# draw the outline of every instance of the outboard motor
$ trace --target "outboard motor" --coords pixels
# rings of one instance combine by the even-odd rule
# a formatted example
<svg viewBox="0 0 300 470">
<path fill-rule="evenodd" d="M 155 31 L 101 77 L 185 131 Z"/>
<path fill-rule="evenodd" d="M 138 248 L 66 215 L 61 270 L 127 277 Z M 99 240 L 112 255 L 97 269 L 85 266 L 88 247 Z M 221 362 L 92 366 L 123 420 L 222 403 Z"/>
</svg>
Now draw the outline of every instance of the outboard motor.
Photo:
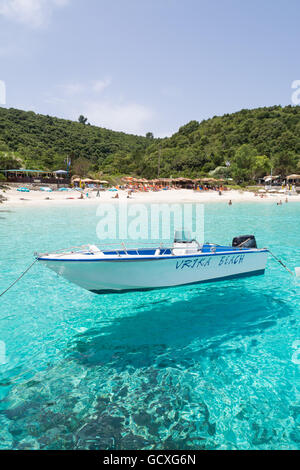
<svg viewBox="0 0 300 470">
<path fill-rule="evenodd" d="M 257 245 L 256 240 L 254 235 L 247 235 L 243 236 L 235 237 L 232 242 L 232 247 L 249 248 L 257 248 Z"/>
</svg>

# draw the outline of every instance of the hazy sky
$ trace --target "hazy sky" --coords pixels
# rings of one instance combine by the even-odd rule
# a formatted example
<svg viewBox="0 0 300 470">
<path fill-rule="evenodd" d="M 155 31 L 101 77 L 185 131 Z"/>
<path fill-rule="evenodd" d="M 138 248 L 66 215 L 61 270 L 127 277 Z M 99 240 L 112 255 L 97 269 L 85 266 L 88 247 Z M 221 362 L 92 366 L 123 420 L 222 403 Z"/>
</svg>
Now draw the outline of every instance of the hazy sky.
<svg viewBox="0 0 300 470">
<path fill-rule="evenodd" d="M 6 106 L 74 119 L 84 113 L 92 124 L 142 135 L 151 130 L 157 136 L 171 135 L 180 126 L 193 119 L 199 120 L 245 108 L 283 104 L 291 104 L 292 82 L 300 78 L 300 26 L 300 0 L 75 0 L 0 0 L 0 79 L 6 83 Z"/>
</svg>

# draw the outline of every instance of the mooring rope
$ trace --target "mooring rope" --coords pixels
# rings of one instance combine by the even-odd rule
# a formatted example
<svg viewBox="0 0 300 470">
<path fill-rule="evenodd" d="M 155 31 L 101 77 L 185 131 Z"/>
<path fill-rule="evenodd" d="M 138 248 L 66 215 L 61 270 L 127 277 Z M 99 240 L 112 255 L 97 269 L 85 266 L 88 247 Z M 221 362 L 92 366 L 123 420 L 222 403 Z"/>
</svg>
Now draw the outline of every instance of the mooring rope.
<svg viewBox="0 0 300 470">
<path fill-rule="evenodd" d="M 283 268 L 287 270 L 291 275 L 295 277 L 297 275 L 289 269 L 285 264 L 270 251 L 270 249 L 268 249 L 269 252 L 277 262 L 283 266 Z"/>
<path fill-rule="evenodd" d="M 16 279 L 13 283 L 0 294 L 0 298 L 1 297 L 8 291 L 23 277 L 31 268 L 38 260 L 36 258 L 31 265 Z"/>
</svg>

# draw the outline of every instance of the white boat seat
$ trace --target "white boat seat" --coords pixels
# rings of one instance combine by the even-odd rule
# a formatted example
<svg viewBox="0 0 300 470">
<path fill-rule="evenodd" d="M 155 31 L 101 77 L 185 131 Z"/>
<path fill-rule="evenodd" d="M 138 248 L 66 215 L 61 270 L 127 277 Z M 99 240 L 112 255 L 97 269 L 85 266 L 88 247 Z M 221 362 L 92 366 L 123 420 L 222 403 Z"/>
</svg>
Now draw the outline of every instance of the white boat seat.
<svg viewBox="0 0 300 470">
<path fill-rule="evenodd" d="M 89 245 L 89 250 L 94 253 L 99 253 L 102 251 L 95 245 Z"/>
<path fill-rule="evenodd" d="M 174 255 L 179 256 L 183 255 L 194 254 L 200 251 L 201 251 L 202 246 L 197 243 L 199 242 L 193 241 L 191 242 L 185 243 L 179 242 L 175 242 L 173 246 L 172 253 Z"/>
</svg>

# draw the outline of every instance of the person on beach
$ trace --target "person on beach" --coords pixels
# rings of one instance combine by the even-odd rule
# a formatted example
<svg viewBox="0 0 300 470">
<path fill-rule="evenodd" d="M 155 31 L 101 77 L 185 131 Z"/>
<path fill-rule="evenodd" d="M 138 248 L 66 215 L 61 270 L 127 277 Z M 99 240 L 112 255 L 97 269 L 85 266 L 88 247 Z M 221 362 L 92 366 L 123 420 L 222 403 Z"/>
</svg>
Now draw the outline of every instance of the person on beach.
<svg viewBox="0 0 300 470">
<path fill-rule="evenodd" d="M 229 203 L 228 203 L 230 207 L 232 204 L 232 200 L 229 200 Z"/>
<path fill-rule="evenodd" d="M 98 184 L 97 189 L 96 197 L 100 197 L 100 188 Z"/>
</svg>

